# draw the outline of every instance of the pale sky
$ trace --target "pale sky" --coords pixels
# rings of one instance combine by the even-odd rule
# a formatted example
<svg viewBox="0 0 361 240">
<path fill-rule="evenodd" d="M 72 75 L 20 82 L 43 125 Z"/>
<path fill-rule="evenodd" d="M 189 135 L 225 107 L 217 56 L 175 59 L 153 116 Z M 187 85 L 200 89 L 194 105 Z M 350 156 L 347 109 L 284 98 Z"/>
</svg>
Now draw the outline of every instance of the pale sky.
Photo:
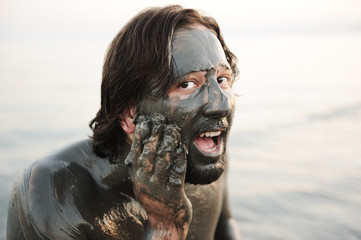
<svg viewBox="0 0 361 240">
<path fill-rule="evenodd" d="M 27 1 L 23 0 L 0 0 L 0 27 L 2 38 L 23 32 L 31 31 L 35 33 L 43 31 L 70 32 L 82 32 L 97 31 L 106 32 L 112 29 L 119 29 L 119 25 L 124 23 L 138 12 L 146 7 L 173 4 L 180 4 L 184 6 L 203 10 L 216 18 L 225 32 L 237 32 L 246 34 L 250 31 L 262 31 L 272 28 L 301 29 L 299 30 L 325 28 L 332 31 L 361 29 L 361 1 L 357 0 L 271 0 L 239 0 L 235 1 L 225 0 L 221 1 L 197 0 L 166 1 L 162 0 L 137 0 L 131 1 L 107 0 L 103 1 L 67 0 L 58 1 L 40 0 Z"/>
</svg>

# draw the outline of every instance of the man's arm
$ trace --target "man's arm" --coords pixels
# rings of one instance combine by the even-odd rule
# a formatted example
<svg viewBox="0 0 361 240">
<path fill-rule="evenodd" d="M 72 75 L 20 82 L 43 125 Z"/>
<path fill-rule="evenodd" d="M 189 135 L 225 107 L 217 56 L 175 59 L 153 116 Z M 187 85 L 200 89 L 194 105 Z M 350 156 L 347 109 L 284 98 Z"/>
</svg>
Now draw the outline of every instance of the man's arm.
<svg viewBox="0 0 361 240">
<path fill-rule="evenodd" d="M 184 184 L 186 169 L 186 150 L 181 143 L 179 129 L 173 124 L 165 125 L 165 118 L 159 114 L 153 114 L 149 117 L 140 116 L 137 121 L 130 153 L 127 158 L 126 163 L 131 166 L 130 173 L 136 198 L 142 205 L 148 216 L 148 224 L 144 234 L 144 239 L 185 239 L 187 235 L 192 213 L 192 206 L 184 191 Z"/>
</svg>

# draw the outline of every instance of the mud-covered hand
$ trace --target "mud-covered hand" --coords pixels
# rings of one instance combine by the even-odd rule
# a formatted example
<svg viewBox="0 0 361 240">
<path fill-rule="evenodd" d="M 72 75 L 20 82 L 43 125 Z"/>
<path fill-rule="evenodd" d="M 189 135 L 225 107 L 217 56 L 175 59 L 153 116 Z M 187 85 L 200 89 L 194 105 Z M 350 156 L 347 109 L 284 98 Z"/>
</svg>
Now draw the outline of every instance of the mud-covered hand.
<svg viewBox="0 0 361 240">
<path fill-rule="evenodd" d="M 184 184 L 186 168 L 186 150 L 181 141 L 179 128 L 173 124 L 167 124 L 163 115 L 159 114 L 152 114 L 149 116 L 138 116 L 136 123 L 136 127 L 130 152 L 125 163 L 131 166 L 130 173 L 133 185 L 133 189 L 137 199 L 142 205 L 146 211 L 148 216 L 148 227 L 145 233 L 147 239 L 185 239 L 187 234 L 192 215 L 192 206 L 184 191 Z"/>
</svg>

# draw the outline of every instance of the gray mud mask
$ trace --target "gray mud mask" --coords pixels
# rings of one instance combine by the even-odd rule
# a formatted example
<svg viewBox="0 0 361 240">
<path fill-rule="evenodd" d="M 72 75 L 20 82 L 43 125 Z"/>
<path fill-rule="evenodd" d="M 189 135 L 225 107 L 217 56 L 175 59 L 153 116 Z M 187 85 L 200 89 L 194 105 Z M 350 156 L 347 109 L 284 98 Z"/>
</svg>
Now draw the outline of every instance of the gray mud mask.
<svg viewBox="0 0 361 240">
<path fill-rule="evenodd" d="M 226 68 L 231 69 L 221 45 L 214 33 L 209 30 L 205 30 L 190 28 L 183 28 L 176 31 L 173 37 L 171 53 L 172 53 L 172 61 L 176 82 L 172 85 L 176 87 L 181 83 L 193 72 L 197 72 L 201 71 L 204 75 L 205 80 L 203 85 L 199 86 L 195 91 L 185 98 L 171 94 L 172 90 L 168 95 L 160 99 L 156 99 L 150 94 L 144 98 L 137 108 L 137 115 L 147 115 L 157 112 L 163 114 L 166 118 L 168 123 L 174 123 L 181 128 L 182 141 L 189 150 L 189 154 L 188 158 L 191 158 L 193 163 L 201 168 L 215 168 L 217 164 L 225 165 L 219 161 L 224 156 L 226 141 L 233 116 L 233 112 L 235 100 L 235 96 L 232 89 L 222 89 L 217 81 L 217 67 L 221 66 Z M 223 132 L 220 136 L 211 138 L 199 137 L 202 133 L 217 132 Z M 201 151 L 207 147 L 217 149 L 217 151 Z M 195 142 L 199 143 L 197 147 Z"/>
</svg>

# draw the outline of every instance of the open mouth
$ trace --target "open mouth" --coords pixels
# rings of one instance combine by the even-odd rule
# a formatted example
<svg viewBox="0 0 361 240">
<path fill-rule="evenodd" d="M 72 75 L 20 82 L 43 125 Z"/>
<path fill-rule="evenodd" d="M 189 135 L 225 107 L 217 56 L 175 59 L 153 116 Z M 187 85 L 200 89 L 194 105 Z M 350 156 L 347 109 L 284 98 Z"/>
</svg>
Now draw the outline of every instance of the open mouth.
<svg viewBox="0 0 361 240">
<path fill-rule="evenodd" d="M 210 132 L 205 132 L 198 135 L 194 140 L 194 144 L 203 155 L 214 157 L 221 155 L 223 147 L 222 148 L 223 136 L 222 131 L 208 131 Z"/>
</svg>

